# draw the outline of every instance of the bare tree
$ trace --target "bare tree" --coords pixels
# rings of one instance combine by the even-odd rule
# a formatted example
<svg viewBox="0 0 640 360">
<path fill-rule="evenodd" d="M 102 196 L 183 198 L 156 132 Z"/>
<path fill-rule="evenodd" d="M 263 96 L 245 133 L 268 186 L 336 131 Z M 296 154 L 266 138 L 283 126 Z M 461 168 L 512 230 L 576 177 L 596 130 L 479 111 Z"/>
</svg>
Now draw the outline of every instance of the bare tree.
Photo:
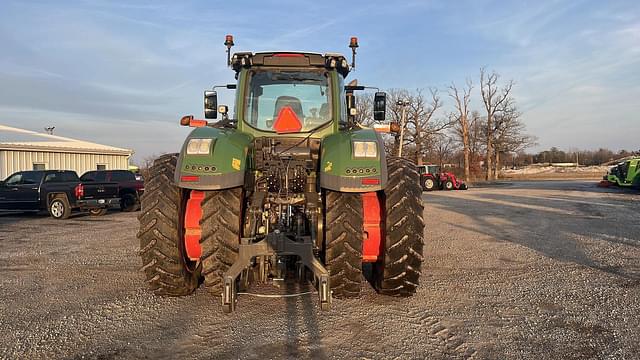
<svg viewBox="0 0 640 360">
<path fill-rule="evenodd" d="M 357 113 L 355 117 L 355 121 L 365 126 L 370 126 L 374 123 L 373 112 L 373 94 L 364 92 L 364 93 L 356 95 L 356 107 Z"/>
<path fill-rule="evenodd" d="M 443 168 L 446 160 L 448 162 L 451 158 L 454 143 L 452 139 L 444 134 L 439 133 L 432 137 L 433 143 L 432 150 L 437 160 L 438 165 Z"/>
<path fill-rule="evenodd" d="M 453 117 L 453 121 L 455 121 L 455 131 L 462 143 L 463 148 L 464 174 L 464 180 L 468 182 L 470 179 L 470 167 L 469 120 L 469 105 L 473 86 L 471 80 L 467 78 L 466 86 L 459 90 L 453 82 L 449 88 L 449 96 L 455 101 L 456 113 Z"/>
<path fill-rule="evenodd" d="M 510 107 L 510 103 L 512 99 L 510 94 L 513 86 L 513 80 L 511 80 L 500 90 L 498 83 L 499 75 L 493 71 L 488 75 L 484 67 L 480 69 L 480 85 L 481 93 L 486 112 L 486 180 L 493 180 L 494 178 L 492 171 L 492 158 L 494 155 L 494 150 L 493 145 L 496 131 L 494 121 L 496 115 Z"/>
<path fill-rule="evenodd" d="M 145 179 L 149 179 L 149 171 L 153 164 L 155 160 L 166 153 L 162 152 L 163 153 L 149 155 L 142 159 L 139 167 L 140 173 Z"/>
<path fill-rule="evenodd" d="M 502 111 L 496 114 L 494 120 L 495 124 L 494 129 L 494 171 L 497 177 L 500 169 L 500 153 L 517 153 L 535 144 L 535 138 L 529 135 L 525 134 L 525 125 L 520 118 L 521 114 L 516 108 L 512 101 L 510 106 Z"/>
<path fill-rule="evenodd" d="M 436 116 L 437 111 L 442 108 L 443 104 L 438 94 L 437 89 L 429 88 L 429 95 L 428 100 L 424 95 L 422 89 L 417 89 L 415 93 L 410 96 L 406 120 L 408 129 L 407 144 L 412 146 L 415 158 L 417 164 L 422 164 L 425 155 L 433 136 L 450 127 L 451 123 L 445 118 L 441 118 Z"/>
</svg>

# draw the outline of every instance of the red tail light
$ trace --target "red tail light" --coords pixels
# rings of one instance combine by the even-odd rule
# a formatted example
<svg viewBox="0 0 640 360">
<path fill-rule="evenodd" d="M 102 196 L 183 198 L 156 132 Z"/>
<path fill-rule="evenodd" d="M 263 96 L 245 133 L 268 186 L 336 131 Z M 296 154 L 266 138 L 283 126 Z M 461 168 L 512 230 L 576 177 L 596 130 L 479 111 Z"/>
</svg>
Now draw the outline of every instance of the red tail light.
<svg viewBox="0 0 640 360">
<path fill-rule="evenodd" d="M 363 178 L 361 181 L 362 184 L 365 185 L 378 185 L 380 184 L 380 180 L 377 178 Z"/>
<path fill-rule="evenodd" d="M 181 181 L 184 182 L 198 182 L 199 180 L 199 176 L 181 176 Z"/>
<path fill-rule="evenodd" d="M 84 195 L 84 188 L 82 182 L 75 187 L 75 195 L 76 199 L 81 199 Z"/>
</svg>

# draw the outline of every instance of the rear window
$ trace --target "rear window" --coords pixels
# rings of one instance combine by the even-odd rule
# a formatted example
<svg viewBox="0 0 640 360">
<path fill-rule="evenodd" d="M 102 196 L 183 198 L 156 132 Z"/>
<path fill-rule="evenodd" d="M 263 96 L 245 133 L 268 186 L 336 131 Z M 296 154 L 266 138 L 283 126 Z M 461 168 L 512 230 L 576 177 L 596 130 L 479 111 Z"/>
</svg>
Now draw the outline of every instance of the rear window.
<svg viewBox="0 0 640 360">
<path fill-rule="evenodd" d="M 46 175 L 45 180 L 45 182 L 49 183 L 62 182 L 74 182 L 80 180 L 75 172 L 53 172 L 55 173 L 50 173 Z"/>
<path fill-rule="evenodd" d="M 106 176 L 106 171 L 91 171 L 82 175 L 81 180 L 84 181 L 88 181 L 105 182 Z"/>
<path fill-rule="evenodd" d="M 111 175 L 111 181 L 133 181 L 135 180 L 135 176 L 131 172 L 125 171 L 119 171 L 117 172 L 112 172 Z"/>
</svg>

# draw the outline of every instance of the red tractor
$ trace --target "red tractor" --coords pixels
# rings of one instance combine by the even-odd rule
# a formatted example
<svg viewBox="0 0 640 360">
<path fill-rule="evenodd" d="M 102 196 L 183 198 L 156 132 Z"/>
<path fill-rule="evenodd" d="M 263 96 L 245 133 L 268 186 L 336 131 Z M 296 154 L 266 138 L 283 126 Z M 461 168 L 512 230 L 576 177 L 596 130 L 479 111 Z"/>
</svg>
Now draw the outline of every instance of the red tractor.
<svg viewBox="0 0 640 360">
<path fill-rule="evenodd" d="M 441 190 L 467 190 L 468 186 L 463 181 L 459 179 L 451 172 L 441 172 L 440 166 L 436 165 L 419 165 L 418 168 L 420 176 L 421 185 L 424 191 Z"/>
</svg>

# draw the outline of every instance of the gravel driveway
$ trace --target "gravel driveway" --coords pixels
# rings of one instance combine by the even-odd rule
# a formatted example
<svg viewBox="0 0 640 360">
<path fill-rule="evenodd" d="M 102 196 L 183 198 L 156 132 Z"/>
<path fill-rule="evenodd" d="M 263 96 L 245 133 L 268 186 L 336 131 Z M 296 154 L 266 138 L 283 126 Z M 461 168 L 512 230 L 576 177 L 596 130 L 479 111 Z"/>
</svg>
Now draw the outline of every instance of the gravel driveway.
<svg viewBox="0 0 640 360">
<path fill-rule="evenodd" d="M 0 215 L 0 358 L 217 358 L 328 358 L 348 359 L 361 358 L 530 358 L 535 359 L 638 358 L 640 347 L 640 194 L 596 187 L 592 182 L 559 181 L 555 182 L 525 182 L 462 191 L 425 193 L 426 247 L 422 283 L 416 296 L 405 300 L 378 296 L 369 288 L 359 300 L 336 300 L 329 312 L 318 311 L 315 295 L 276 299 L 241 296 L 237 313 L 224 316 L 217 300 L 201 289 L 191 296 L 180 298 L 158 298 L 145 291 L 137 251 L 135 214 L 114 212 L 102 217 L 77 216 L 65 222 L 35 215 Z"/>
</svg>

